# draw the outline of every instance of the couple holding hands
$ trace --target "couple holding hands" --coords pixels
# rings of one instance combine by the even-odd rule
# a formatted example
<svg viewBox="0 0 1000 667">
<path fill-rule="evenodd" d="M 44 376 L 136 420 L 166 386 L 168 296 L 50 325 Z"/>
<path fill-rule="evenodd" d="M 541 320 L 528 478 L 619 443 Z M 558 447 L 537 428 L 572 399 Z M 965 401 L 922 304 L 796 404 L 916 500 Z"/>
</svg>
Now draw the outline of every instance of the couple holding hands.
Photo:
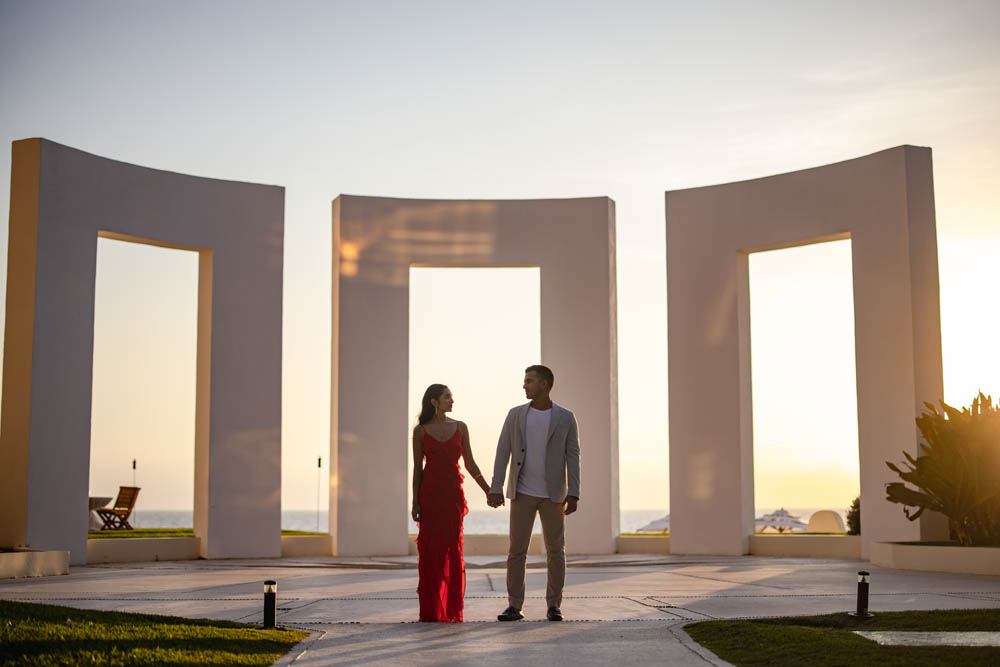
<svg viewBox="0 0 1000 667">
<path fill-rule="evenodd" d="M 487 496 L 487 503 L 495 509 L 504 505 L 503 484 L 509 462 L 511 472 L 505 496 L 511 500 L 507 585 L 509 607 L 498 616 L 498 621 L 520 621 L 525 594 L 525 562 L 536 514 L 540 516 L 547 557 L 547 618 L 551 621 L 563 620 L 560 608 L 565 575 L 565 517 L 576 511 L 579 498 L 580 460 L 578 428 L 574 413 L 550 401 L 554 379 L 551 368 L 534 364 L 525 370 L 523 389 L 530 402 L 510 409 L 498 441 L 491 485 L 487 483 L 474 460 L 466 424 L 448 417 L 454 401 L 449 387 L 435 383 L 426 389 L 412 443 L 414 460 L 412 517 L 420 525 L 417 539 L 419 580 L 418 591 L 421 621 L 462 622 L 465 583 L 462 521 L 468 510 L 462 487 L 463 475 L 459 472 L 458 459 L 463 458 L 466 469 Z"/>
</svg>

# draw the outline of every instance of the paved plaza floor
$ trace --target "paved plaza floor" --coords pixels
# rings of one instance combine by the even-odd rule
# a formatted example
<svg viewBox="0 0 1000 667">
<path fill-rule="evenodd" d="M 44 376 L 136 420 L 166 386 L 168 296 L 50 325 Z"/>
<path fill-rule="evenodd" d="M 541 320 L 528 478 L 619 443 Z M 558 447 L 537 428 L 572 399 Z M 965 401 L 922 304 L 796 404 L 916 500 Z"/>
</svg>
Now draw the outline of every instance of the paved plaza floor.
<svg viewBox="0 0 1000 667">
<path fill-rule="evenodd" d="M 417 624 L 416 557 L 358 559 L 336 558 L 192 561 L 72 567 L 69 576 L 0 581 L 1 599 L 55 604 L 81 608 L 233 620 L 259 624 L 262 619 L 263 580 L 278 581 L 279 623 L 315 632 L 281 662 L 300 664 L 384 665 L 457 664 L 495 665 L 516 663 L 557 665 L 726 664 L 687 638 L 682 625 L 695 620 L 819 614 L 850 611 L 855 607 L 858 569 L 871 571 L 871 611 L 890 611 L 1000 607 L 1000 577 L 931 573 L 883 569 L 861 561 L 792 558 L 616 555 L 570 558 L 563 604 L 565 623 L 546 622 L 544 557 L 529 557 L 524 622 L 498 623 L 495 616 L 506 607 L 504 560 L 500 557 L 468 557 L 464 624 Z"/>
</svg>

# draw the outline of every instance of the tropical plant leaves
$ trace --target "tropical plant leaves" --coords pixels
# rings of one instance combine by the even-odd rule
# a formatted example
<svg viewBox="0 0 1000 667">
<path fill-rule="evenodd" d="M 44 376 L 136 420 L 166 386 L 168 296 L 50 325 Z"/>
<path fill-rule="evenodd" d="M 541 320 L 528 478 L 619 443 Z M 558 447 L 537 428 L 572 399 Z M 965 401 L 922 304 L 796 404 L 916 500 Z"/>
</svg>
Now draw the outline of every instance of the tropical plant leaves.
<svg viewBox="0 0 1000 667">
<path fill-rule="evenodd" d="M 963 545 L 1000 545 L 1000 404 L 993 406 L 992 397 L 979 393 L 970 407 L 959 410 L 942 402 L 940 411 L 932 403 L 924 403 L 926 410 L 915 420 L 921 436 L 916 457 L 904 451 L 905 460 L 898 465 L 887 461 L 886 465 L 904 481 L 886 485 L 886 500 L 903 505 L 904 513 L 910 521 L 916 520 L 926 511 L 940 512 L 949 519 L 951 531 Z"/>
</svg>

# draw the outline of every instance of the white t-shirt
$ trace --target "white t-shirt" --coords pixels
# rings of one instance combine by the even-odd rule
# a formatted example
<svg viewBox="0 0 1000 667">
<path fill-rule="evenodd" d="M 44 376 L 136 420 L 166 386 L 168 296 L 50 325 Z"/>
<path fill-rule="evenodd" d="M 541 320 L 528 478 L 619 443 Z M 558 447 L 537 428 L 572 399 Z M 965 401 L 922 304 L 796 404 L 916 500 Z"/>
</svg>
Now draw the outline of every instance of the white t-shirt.
<svg viewBox="0 0 1000 667">
<path fill-rule="evenodd" d="M 543 411 L 529 407 L 526 423 L 526 450 L 518 479 L 517 493 L 537 497 L 547 498 L 549 496 L 545 478 L 545 459 L 549 428 L 551 417 L 551 408 Z"/>
</svg>

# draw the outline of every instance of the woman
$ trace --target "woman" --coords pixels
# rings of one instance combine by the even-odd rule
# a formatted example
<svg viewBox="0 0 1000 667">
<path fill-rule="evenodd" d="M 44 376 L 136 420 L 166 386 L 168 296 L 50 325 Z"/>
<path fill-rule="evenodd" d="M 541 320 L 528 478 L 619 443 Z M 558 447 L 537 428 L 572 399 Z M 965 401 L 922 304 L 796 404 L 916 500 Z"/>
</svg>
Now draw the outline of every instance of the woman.
<svg viewBox="0 0 1000 667">
<path fill-rule="evenodd" d="M 420 524 L 417 541 L 418 557 L 420 621 L 461 622 L 465 587 L 462 520 L 468 510 L 462 487 L 463 475 L 459 472 L 458 459 L 463 456 L 466 469 L 478 483 L 484 494 L 488 494 L 489 487 L 474 461 L 466 425 L 462 422 L 447 417 L 453 406 L 452 392 L 445 385 L 433 384 L 425 391 L 417 426 L 413 429 L 413 495 L 412 518 Z"/>
</svg>

